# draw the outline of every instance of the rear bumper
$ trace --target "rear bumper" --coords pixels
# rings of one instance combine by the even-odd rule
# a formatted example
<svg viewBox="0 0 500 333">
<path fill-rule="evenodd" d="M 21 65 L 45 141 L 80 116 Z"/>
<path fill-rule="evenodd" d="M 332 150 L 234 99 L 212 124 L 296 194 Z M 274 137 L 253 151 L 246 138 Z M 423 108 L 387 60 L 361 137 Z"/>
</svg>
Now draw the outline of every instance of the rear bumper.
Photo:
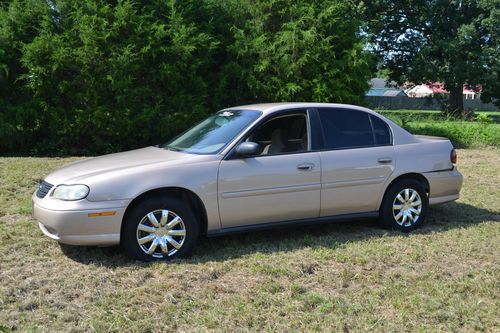
<svg viewBox="0 0 500 333">
<path fill-rule="evenodd" d="M 431 172 L 424 174 L 428 181 L 430 186 L 429 203 L 430 205 L 434 205 L 452 201 L 457 200 L 462 186 L 463 181 L 463 177 L 459 171 L 455 168 L 449 171 Z"/>
<path fill-rule="evenodd" d="M 37 221 L 42 232 L 47 236 L 62 243 L 74 245 L 115 245 L 120 243 L 120 233 L 122 220 L 127 207 L 115 207 L 111 201 L 109 207 L 104 207 L 101 201 L 94 209 L 62 210 L 50 209 L 43 207 L 41 201 L 46 200 L 37 198 L 33 196 L 33 215 Z M 114 215 L 104 216 L 89 216 L 89 214 L 96 213 L 105 212 L 114 212 Z M 92 206 L 92 203 L 87 201 L 85 206 Z M 65 206 L 63 201 L 60 206 Z"/>
</svg>

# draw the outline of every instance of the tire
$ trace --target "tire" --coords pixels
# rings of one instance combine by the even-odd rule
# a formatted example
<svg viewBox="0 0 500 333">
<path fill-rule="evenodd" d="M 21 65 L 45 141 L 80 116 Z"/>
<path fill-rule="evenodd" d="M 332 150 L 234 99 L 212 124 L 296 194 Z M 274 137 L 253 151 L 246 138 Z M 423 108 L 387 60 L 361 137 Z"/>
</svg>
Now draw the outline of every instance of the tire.
<svg viewBox="0 0 500 333">
<path fill-rule="evenodd" d="M 191 254 L 198 238 L 199 230 L 199 224 L 195 217 L 191 208 L 179 199 L 170 197 L 155 196 L 144 200 L 137 204 L 127 214 L 124 219 L 121 234 L 121 244 L 127 255 L 134 259 L 142 261 L 169 260 L 186 257 Z M 152 247 L 154 252 L 146 253 L 152 249 Z M 138 244 L 140 239 L 143 244 Z"/>
<path fill-rule="evenodd" d="M 380 223 L 382 227 L 389 229 L 395 229 L 404 232 L 409 232 L 417 228 L 421 227 L 425 220 L 428 211 L 429 201 L 427 194 L 423 185 L 415 179 L 404 179 L 392 184 L 385 194 L 380 210 Z"/>
</svg>

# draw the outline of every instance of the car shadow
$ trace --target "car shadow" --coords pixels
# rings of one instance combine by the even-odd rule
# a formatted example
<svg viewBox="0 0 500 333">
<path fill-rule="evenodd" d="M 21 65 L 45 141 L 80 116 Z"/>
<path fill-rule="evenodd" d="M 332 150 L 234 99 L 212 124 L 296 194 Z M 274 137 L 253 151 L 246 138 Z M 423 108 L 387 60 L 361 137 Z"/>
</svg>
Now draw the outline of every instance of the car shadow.
<svg viewBox="0 0 500 333">
<path fill-rule="evenodd" d="M 202 238 L 190 258 L 174 260 L 178 263 L 198 263 L 224 261 L 241 257 L 255 253 L 267 253 L 288 252 L 303 248 L 318 248 L 323 247 L 331 249 L 339 247 L 348 242 L 354 242 L 373 238 L 401 236 L 409 236 L 398 231 L 386 230 L 378 227 L 375 220 L 358 220 L 360 221 L 339 222 L 273 229 L 269 230 L 209 238 Z M 427 234 L 447 231 L 453 229 L 470 227 L 488 221 L 500 221 L 500 213 L 462 203 L 455 202 L 431 207 L 425 225 L 410 234 Z M 84 264 L 94 264 L 115 267 L 145 265 L 149 264 L 132 260 L 126 257 L 118 246 L 112 247 L 102 247 L 72 246 L 61 244 L 61 249 L 65 255 L 71 259 Z"/>
</svg>

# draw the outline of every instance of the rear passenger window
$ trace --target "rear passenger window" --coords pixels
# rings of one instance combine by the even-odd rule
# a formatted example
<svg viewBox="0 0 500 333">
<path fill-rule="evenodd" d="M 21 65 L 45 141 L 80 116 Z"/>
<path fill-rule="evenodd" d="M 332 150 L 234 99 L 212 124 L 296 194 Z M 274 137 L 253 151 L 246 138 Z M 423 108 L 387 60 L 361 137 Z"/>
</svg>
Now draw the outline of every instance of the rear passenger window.
<svg viewBox="0 0 500 333">
<path fill-rule="evenodd" d="M 372 127 L 368 113 L 360 111 L 345 109 L 319 109 L 319 114 L 324 133 L 325 145 L 325 149 L 332 149 L 351 148 L 373 146 L 375 145 L 375 139 L 373 134 Z"/>
<path fill-rule="evenodd" d="M 391 141 L 390 132 L 388 125 L 382 120 L 379 118 L 375 116 L 370 115 L 372 121 L 373 131 L 374 129 L 375 143 L 377 145 L 390 145 Z"/>
</svg>

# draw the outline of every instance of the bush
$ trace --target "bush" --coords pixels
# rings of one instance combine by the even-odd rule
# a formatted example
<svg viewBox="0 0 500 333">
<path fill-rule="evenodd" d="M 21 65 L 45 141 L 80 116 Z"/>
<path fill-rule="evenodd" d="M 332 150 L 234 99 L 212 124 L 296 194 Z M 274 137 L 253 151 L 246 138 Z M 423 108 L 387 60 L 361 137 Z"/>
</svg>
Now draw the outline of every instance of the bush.
<svg viewBox="0 0 500 333">
<path fill-rule="evenodd" d="M 490 146 L 500 147 L 500 124 L 493 124 L 472 122 L 460 121 L 443 121 L 439 122 L 414 122 L 406 123 L 403 127 L 413 134 L 448 137 L 456 148 L 464 148 Z"/>
<path fill-rule="evenodd" d="M 377 112 L 394 121 L 398 122 L 403 122 L 422 121 L 426 122 L 431 121 L 457 120 L 452 118 L 448 118 L 443 112 L 434 110 L 380 110 L 376 109 Z M 500 123 L 500 112 L 494 112 L 496 111 L 488 112 L 480 111 L 475 113 L 476 117 L 472 120 L 474 121 L 485 122 Z"/>
<path fill-rule="evenodd" d="M 492 117 L 488 114 L 487 114 L 481 113 L 483 114 L 477 114 L 475 118 L 476 121 L 483 123 L 493 123 L 493 121 Z"/>
<path fill-rule="evenodd" d="M 121 1 L 84 0 L 78 1 L 14 0 L 0 3 L 0 154 L 99 154 L 164 142 L 209 113 L 226 106 L 255 102 L 292 101 L 331 101 L 360 103 L 372 70 L 371 58 L 363 49 L 357 8 L 350 0 L 308 1 L 296 2 L 292 0 L 251 0 Z"/>
</svg>

